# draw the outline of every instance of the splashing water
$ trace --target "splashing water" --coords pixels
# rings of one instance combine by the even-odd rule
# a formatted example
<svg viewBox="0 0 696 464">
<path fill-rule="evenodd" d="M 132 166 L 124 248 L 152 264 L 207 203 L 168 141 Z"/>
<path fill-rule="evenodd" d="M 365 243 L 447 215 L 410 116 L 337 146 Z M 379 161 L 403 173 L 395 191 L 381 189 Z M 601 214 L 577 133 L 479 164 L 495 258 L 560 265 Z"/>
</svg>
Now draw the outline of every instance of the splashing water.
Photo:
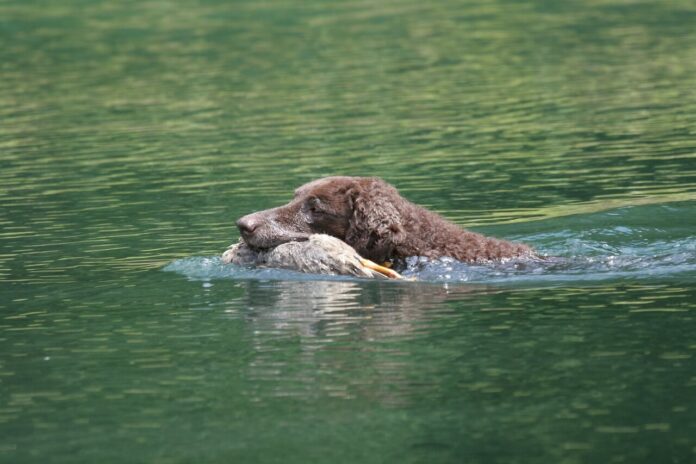
<svg viewBox="0 0 696 464">
<path fill-rule="evenodd" d="M 421 281 L 431 282 L 512 283 L 543 283 L 603 280 L 621 278 L 632 279 L 696 275 L 696 228 L 693 202 L 677 204 L 630 207 L 586 215 L 568 217 L 514 226 L 523 233 L 511 237 L 502 230 L 497 234 L 534 245 L 547 259 L 531 261 L 513 261 L 491 264 L 467 264 L 448 258 L 434 260 L 418 257 L 409 258 L 403 275 Z M 195 280 L 238 279 L 301 280 L 330 279 L 353 279 L 349 277 L 320 276 L 275 269 L 251 269 L 222 264 L 218 257 L 194 257 L 173 261 L 164 270 L 177 272 Z M 674 224 L 667 229 L 649 226 L 658 216 L 662 216 L 657 224 Z"/>
</svg>

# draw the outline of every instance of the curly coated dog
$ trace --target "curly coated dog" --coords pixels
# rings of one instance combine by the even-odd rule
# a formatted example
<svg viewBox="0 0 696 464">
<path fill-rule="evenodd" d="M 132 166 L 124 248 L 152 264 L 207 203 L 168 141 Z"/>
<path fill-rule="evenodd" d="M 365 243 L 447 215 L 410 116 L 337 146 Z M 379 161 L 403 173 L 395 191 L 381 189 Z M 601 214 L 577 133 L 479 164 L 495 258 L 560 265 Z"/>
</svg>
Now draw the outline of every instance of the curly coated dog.
<svg viewBox="0 0 696 464">
<path fill-rule="evenodd" d="M 251 247 L 258 249 L 269 249 L 286 242 L 307 240 L 310 235 L 321 233 L 337 237 L 353 247 L 362 257 L 378 262 L 392 261 L 401 262 L 409 256 L 422 256 L 430 258 L 449 257 L 466 262 L 487 262 L 513 258 L 535 257 L 534 251 L 529 246 L 489 237 L 463 229 L 436 214 L 410 202 L 401 196 L 395 188 L 379 178 L 349 177 L 324 177 L 299 187 L 295 192 L 293 200 L 283 206 L 246 215 L 236 222 L 244 241 Z"/>
</svg>

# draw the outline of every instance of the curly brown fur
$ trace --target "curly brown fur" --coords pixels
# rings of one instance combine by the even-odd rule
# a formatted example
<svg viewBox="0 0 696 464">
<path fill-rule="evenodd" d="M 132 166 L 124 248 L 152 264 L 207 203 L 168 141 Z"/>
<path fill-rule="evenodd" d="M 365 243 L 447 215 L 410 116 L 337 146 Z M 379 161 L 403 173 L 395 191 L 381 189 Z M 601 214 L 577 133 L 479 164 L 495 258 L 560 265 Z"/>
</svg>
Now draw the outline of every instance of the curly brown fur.
<svg viewBox="0 0 696 464">
<path fill-rule="evenodd" d="M 377 262 L 393 260 L 400 261 L 410 256 L 422 256 L 433 258 L 446 256 L 467 262 L 482 262 L 535 256 L 533 250 L 528 246 L 489 237 L 463 229 L 436 214 L 410 202 L 401 196 L 395 188 L 378 178 L 344 177 L 327 177 L 306 184 L 297 189 L 291 202 L 283 206 L 250 214 L 239 219 L 237 223 L 243 238 L 250 246 L 261 249 L 268 248 L 290 241 L 306 240 L 311 234 L 325 233 L 343 240 L 354 248 L 364 257 Z"/>
</svg>

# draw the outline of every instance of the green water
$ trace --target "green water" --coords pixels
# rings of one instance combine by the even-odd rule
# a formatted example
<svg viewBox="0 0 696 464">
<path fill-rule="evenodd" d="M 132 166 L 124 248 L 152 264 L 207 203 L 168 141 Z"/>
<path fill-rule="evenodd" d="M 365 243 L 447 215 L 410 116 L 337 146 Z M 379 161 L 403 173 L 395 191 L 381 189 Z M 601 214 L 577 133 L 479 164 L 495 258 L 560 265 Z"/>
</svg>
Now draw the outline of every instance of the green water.
<svg viewBox="0 0 696 464">
<path fill-rule="evenodd" d="M 0 2 L 0 463 L 188 462 L 369 463 L 405 462 L 526 463 L 696 463 L 696 5 L 691 1 L 636 2 L 615 0 L 577 1 L 293 2 L 11 0 Z M 251 271 L 221 266 L 215 257 L 238 237 L 233 222 L 242 214 L 287 202 L 294 187 L 315 178 L 335 174 L 379 175 L 398 187 L 403 195 L 475 230 L 524 241 L 563 260 L 562 264 L 521 269 L 421 263 L 410 269 L 422 282 L 402 284 L 316 278 L 277 271 Z"/>
</svg>

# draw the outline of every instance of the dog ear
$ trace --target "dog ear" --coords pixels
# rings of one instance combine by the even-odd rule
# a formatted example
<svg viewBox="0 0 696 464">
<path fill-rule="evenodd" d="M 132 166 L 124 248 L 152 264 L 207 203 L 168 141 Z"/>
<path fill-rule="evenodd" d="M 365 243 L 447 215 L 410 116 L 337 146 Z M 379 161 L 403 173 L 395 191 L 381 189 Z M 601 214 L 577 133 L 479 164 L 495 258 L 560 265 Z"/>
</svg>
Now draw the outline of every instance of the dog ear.
<svg viewBox="0 0 696 464">
<path fill-rule="evenodd" d="M 395 203 L 399 202 L 400 198 L 397 190 L 393 187 L 379 179 L 367 179 L 366 181 L 355 185 L 348 193 L 352 203 L 353 212 L 349 221 L 349 225 L 346 235 L 346 242 L 353 246 L 361 256 L 378 262 L 382 262 L 389 259 L 400 240 L 402 233 L 402 220 L 401 215 Z"/>
</svg>

